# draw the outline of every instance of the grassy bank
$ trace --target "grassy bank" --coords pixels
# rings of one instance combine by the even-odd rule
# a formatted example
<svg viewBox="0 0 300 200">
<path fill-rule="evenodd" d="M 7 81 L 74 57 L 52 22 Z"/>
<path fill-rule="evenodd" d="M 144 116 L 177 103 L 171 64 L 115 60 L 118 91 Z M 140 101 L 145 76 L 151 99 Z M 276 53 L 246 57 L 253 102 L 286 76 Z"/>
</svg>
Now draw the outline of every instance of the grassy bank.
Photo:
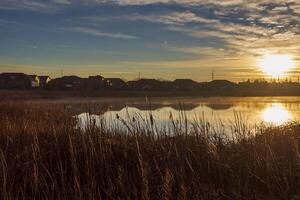
<svg viewBox="0 0 300 200">
<path fill-rule="evenodd" d="M 133 120 L 129 124 L 124 122 L 128 130 L 121 130 L 115 127 L 109 131 L 105 124 L 97 126 L 91 121 L 90 125 L 84 129 L 76 128 L 76 119 L 69 114 L 52 107 L 42 108 L 20 105 L 2 104 L 0 110 L 0 199 L 300 199 L 300 127 L 298 123 L 276 128 L 258 128 L 254 134 L 250 134 L 243 126 L 237 122 L 230 139 L 225 135 L 214 130 L 209 123 L 203 122 L 194 125 L 193 129 L 188 131 L 182 126 L 184 119 L 179 123 L 175 122 L 169 127 L 169 131 L 163 132 L 158 136 L 153 133 L 154 120 L 150 117 L 147 122 Z"/>
</svg>

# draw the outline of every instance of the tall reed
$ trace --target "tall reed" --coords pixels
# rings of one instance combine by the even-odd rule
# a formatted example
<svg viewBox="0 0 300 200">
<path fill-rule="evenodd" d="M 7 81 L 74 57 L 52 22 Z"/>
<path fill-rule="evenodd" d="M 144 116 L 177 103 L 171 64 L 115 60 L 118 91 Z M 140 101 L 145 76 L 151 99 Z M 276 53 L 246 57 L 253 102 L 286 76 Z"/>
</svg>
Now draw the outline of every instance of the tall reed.
<svg viewBox="0 0 300 200">
<path fill-rule="evenodd" d="M 184 111 L 178 121 L 170 119 L 169 127 L 162 131 L 155 128 L 155 119 L 150 116 L 148 120 L 136 118 L 131 120 L 126 120 L 116 116 L 117 120 L 122 121 L 127 128 L 115 127 L 108 127 L 103 119 L 100 124 L 95 123 L 92 118 L 84 129 L 77 126 L 77 119 L 67 112 L 62 111 L 54 107 L 39 107 L 22 104 L 16 105 L 6 104 L 0 106 L 0 199 L 8 200 L 13 199 L 299 199 L 300 195 L 300 127 L 296 122 L 282 127 L 258 128 L 252 135 L 242 122 L 236 122 L 232 132 L 232 136 L 223 134 L 222 128 L 211 127 L 212 125 L 201 117 L 193 123 L 192 127 L 187 129 Z M 241 120 L 238 115 L 236 120 Z"/>
</svg>

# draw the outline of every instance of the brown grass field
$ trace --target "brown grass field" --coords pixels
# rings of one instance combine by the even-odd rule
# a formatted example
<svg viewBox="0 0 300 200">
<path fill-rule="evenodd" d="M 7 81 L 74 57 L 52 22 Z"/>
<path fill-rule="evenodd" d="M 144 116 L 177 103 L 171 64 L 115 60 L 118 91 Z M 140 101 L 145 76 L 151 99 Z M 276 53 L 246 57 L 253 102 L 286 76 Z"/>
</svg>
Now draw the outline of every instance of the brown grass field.
<svg viewBox="0 0 300 200">
<path fill-rule="evenodd" d="M 277 199 L 300 199 L 300 127 L 297 123 L 275 128 L 257 127 L 255 134 L 251 134 L 243 127 L 242 123 L 237 122 L 233 132 L 230 137 L 212 130 L 208 122 L 194 124 L 192 130 L 184 129 L 185 120 L 179 121 L 174 121 L 168 131 L 163 131 L 158 135 L 154 134 L 153 127 L 155 123 L 152 118 L 145 122 L 132 120 L 131 124 L 124 121 L 127 131 L 114 127 L 109 128 L 104 124 L 97 126 L 92 122 L 84 129 L 78 128 L 76 119 L 71 114 L 53 106 L 44 108 L 22 104 L 15 104 L 5 103 L 0 105 L 0 199 L 6 200 L 23 199 L 141 199 L 145 200 L 160 199 Z"/>
</svg>

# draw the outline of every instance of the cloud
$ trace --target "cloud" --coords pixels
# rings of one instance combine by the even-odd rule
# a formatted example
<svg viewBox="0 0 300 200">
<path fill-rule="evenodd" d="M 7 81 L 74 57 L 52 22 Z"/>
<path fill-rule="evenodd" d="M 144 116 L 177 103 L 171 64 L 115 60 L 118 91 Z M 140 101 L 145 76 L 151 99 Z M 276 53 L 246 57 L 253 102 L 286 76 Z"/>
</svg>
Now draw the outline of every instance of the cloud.
<svg viewBox="0 0 300 200">
<path fill-rule="evenodd" d="M 173 3 L 180 4 L 201 5 L 202 4 L 216 4 L 224 6 L 238 5 L 244 2 L 241 0 L 224 0 L 220 1 L 210 0 L 200 0 L 202 1 L 196 0 L 117 0 L 114 2 L 116 2 L 121 5 L 137 5 L 156 4 L 160 3 L 169 4 L 175 4 Z"/>
<path fill-rule="evenodd" d="M 54 0 L 52 1 L 58 4 L 63 4 L 70 5 L 71 3 L 71 1 L 67 0 Z"/>
<path fill-rule="evenodd" d="M 185 11 L 172 11 L 156 12 L 149 14 L 131 14 L 119 16 L 110 16 L 106 18 L 105 16 L 94 16 L 90 17 L 102 24 L 106 20 L 119 20 L 146 21 L 165 25 L 160 28 L 171 31 L 180 32 L 188 36 L 205 39 L 217 38 L 221 40 L 227 48 L 246 53 L 256 54 L 262 49 L 268 48 L 272 51 L 288 51 L 298 49 L 297 41 L 299 40 L 300 11 L 300 2 L 295 0 L 288 0 L 283 2 L 280 0 L 250 0 L 246 2 L 241 0 L 226 0 L 222 1 L 210 0 L 197 1 L 189 0 L 174 0 L 170 1 L 166 0 L 118 0 L 114 2 L 120 5 L 140 5 L 160 3 L 165 4 L 175 4 L 184 5 Z M 209 15 L 203 14 L 203 9 L 211 9 L 214 13 Z M 194 25 L 198 24 L 202 26 Z"/>
<path fill-rule="evenodd" d="M 61 9 L 55 4 L 55 1 L 46 2 L 30 0 L 1 0 L 0 5 L 0 10 L 25 10 L 38 12 L 51 13 L 57 11 Z M 56 0 L 58 1 L 60 0 Z"/>
<path fill-rule="evenodd" d="M 1 24 L 6 25 L 15 25 L 19 26 L 20 25 L 24 25 L 24 24 L 14 21 L 2 19 L 0 19 L 0 26 Z"/>
<path fill-rule="evenodd" d="M 214 23 L 217 21 L 215 20 L 206 18 L 198 16 L 192 12 L 190 11 L 185 11 L 183 12 L 171 12 L 163 14 L 144 15 L 138 14 L 133 15 L 128 17 L 127 18 L 131 20 L 142 20 L 159 23 L 170 24 L 179 25 L 183 25 L 187 23 L 193 23 L 191 22 L 198 23 Z"/>
<path fill-rule="evenodd" d="M 97 36 L 102 37 L 114 38 L 119 39 L 138 39 L 138 37 L 130 35 L 129 35 L 122 33 L 117 33 L 103 32 L 96 29 L 81 27 L 74 27 L 70 28 L 64 28 L 63 30 L 76 32 L 81 33 Z"/>
<path fill-rule="evenodd" d="M 70 27 L 62 30 L 97 36 L 118 39 L 140 39 L 140 45 L 153 44 L 169 39 L 166 35 L 170 33 L 170 40 L 167 44 L 151 49 L 168 51 L 175 55 L 188 54 L 193 56 L 182 56 L 180 61 L 156 62 L 146 62 L 132 63 L 141 66 L 150 66 L 177 68 L 206 66 L 223 67 L 221 66 L 247 67 L 245 60 L 250 62 L 249 58 L 254 59 L 265 53 L 282 53 L 295 55 L 295 60 L 300 60 L 300 47 L 299 43 L 300 37 L 300 0 L 290 0 L 217 0 L 50 0 L 46 1 L 28 0 L 0 0 L 0 9 L 27 10 L 37 12 L 54 12 L 66 10 L 78 12 L 73 16 L 68 16 L 62 20 L 60 26 Z M 151 37 L 143 35 L 148 25 L 157 31 L 157 37 Z M 127 26 L 120 26 L 123 22 L 135 31 L 139 37 L 125 33 Z M 15 23 L 2 19 L 0 25 Z M 108 4 L 107 8 L 112 10 L 103 12 L 103 7 Z M 112 27 L 118 31 L 114 32 L 107 31 Z M 86 11 L 92 10 L 91 14 Z"/>
</svg>

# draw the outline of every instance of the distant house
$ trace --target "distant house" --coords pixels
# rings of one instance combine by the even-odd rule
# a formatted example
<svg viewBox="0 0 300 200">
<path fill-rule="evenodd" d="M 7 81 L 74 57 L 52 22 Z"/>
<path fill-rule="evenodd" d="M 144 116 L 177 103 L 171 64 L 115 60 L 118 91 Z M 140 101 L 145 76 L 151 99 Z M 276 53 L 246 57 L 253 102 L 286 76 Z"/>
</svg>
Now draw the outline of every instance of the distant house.
<svg viewBox="0 0 300 200">
<path fill-rule="evenodd" d="M 104 87 L 104 78 L 101 76 L 91 76 L 87 78 L 83 78 L 76 76 L 64 76 L 64 77 L 53 79 L 52 80 L 48 82 L 47 86 L 49 89 L 66 90 L 98 90 Z"/>
<path fill-rule="evenodd" d="M 172 84 L 175 89 L 178 90 L 189 90 L 196 89 L 198 87 L 198 83 L 194 81 L 191 79 L 177 79 L 175 80 L 174 80 Z"/>
<path fill-rule="evenodd" d="M 159 86 L 160 90 L 169 91 L 173 86 L 173 82 L 171 81 L 165 80 L 161 80 L 159 81 L 160 85 Z"/>
<path fill-rule="evenodd" d="M 98 75 L 96 76 L 92 76 L 88 77 L 90 78 L 84 79 L 85 89 L 90 90 L 98 90 L 104 87 L 105 85 L 104 78 L 102 76 Z"/>
<path fill-rule="evenodd" d="M 208 88 L 219 89 L 223 89 L 234 88 L 237 84 L 233 82 L 226 80 L 214 80 L 212 81 L 207 83 Z"/>
<path fill-rule="evenodd" d="M 85 83 L 84 79 L 81 78 L 77 76 L 64 76 L 64 77 L 53 79 L 50 82 L 49 80 L 48 86 L 50 89 L 67 90 L 76 90 L 80 89 L 84 87 L 84 83 Z"/>
<path fill-rule="evenodd" d="M 127 87 L 127 83 L 123 80 L 120 78 L 105 78 L 105 81 L 108 87 L 108 88 L 120 90 L 128 88 Z"/>
<path fill-rule="evenodd" d="M 39 86 L 39 79 L 37 75 L 29 75 L 29 77 L 31 81 L 31 88 L 38 88 Z"/>
<path fill-rule="evenodd" d="M 31 87 L 31 80 L 29 76 L 23 73 L 1 73 L 0 76 L 0 89 L 30 89 Z"/>
<path fill-rule="evenodd" d="M 132 81 L 127 82 L 128 85 L 131 89 L 136 90 L 160 90 L 161 88 L 161 86 L 160 81 L 159 81 L 155 79 L 138 79 L 140 80 Z"/>
<path fill-rule="evenodd" d="M 41 88 L 45 88 L 46 87 L 48 83 L 51 79 L 49 76 L 38 76 L 39 82 L 39 87 Z"/>
</svg>

